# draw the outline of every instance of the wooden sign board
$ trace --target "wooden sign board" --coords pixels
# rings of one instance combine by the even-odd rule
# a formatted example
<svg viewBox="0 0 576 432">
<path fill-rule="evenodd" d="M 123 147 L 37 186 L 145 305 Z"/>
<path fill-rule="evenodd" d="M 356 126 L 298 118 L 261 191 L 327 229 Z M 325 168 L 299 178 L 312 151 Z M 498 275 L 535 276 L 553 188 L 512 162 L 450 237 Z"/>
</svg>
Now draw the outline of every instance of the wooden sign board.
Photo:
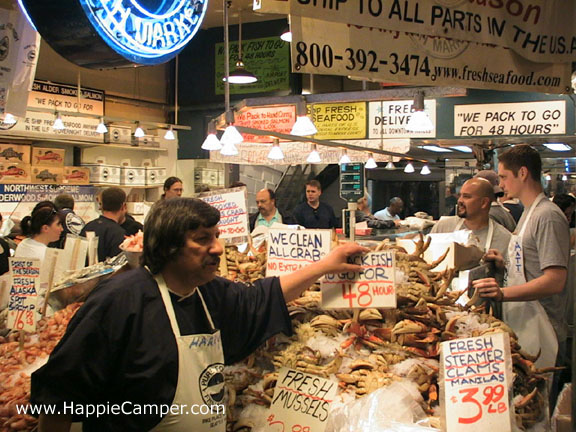
<svg viewBox="0 0 576 432">
<path fill-rule="evenodd" d="M 268 426 L 265 430 L 274 431 L 300 431 L 321 432 L 325 430 L 327 420 L 330 409 L 330 404 L 336 395 L 337 383 L 317 376 L 286 368 L 282 368 L 279 372 L 279 376 L 277 381 L 267 422 Z"/>
<path fill-rule="evenodd" d="M 9 262 L 11 277 L 11 285 L 9 297 L 7 327 L 16 330 L 30 331 L 35 331 L 36 327 L 36 315 L 38 299 L 38 293 L 40 286 L 40 273 L 41 261 L 38 259 L 20 258 L 10 257 Z"/>
<path fill-rule="evenodd" d="M 322 299 L 322 307 L 326 309 L 359 308 L 396 308 L 395 275 L 395 256 L 392 250 L 369 253 L 363 256 L 355 256 L 350 258 L 351 262 L 361 265 L 364 270 L 359 273 L 354 272 L 326 275 L 321 283 Z"/>
<path fill-rule="evenodd" d="M 309 230 L 275 229 L 271 228 L 268 232 L 267 249 L 267 259 L 266 276 L 278 276 L 292 273 L 297 270 L 306 266 L 323 258 L 330 252 L 332 231 L 330 230 Z"/>
<path fill-rule="evenodd" d="M 440 380 L 442 398 L 441 405 L 443 414 L 444 430 L 448 432 L 481 432 L 490 431 L 507 432 L 511 431 L 512 414 L 510 408 L 510 400 L 512 380 L 512 372 L 509 335 L 505 333 L 495 333 L 477 337 L 452 340 L 441 343 Z"/>
</svg>

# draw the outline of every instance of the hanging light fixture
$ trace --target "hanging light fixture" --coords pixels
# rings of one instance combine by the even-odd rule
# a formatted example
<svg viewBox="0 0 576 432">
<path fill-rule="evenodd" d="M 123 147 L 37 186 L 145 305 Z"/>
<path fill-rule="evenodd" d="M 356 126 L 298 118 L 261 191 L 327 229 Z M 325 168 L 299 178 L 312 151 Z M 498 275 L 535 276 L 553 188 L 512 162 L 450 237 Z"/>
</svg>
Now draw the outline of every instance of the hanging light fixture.
<svg viewBox="0 0 576 432">
<path fill-rule="evenodd" d="M 301 136 L 307 136 L 316 134 L 318 131 L 311 119 L 307 115 L 306 106 L 306 102 L 303 97 L 296 105 L 296 121 L 293 126 L 291 132 L 292 135 Z"/>
<path fill-rule="evenodd" d="M 431 170 L 430 170 L 428 165 L 426 163 L 422 168 L 420 172 L 421 175 L 427 175 L 431 174 Z"/>
<path fill-rule="evenodd" d="M 365 164 L 365 168 L 368 169 L 372 169 L 377 168 L 377 164 L 376 161 L 375 161 L 372 153 L 370 153 L 366 163 Z"/>
<path fill-rule="evenodd" d="M 563 174 L 561 179 L 563 180 L 561 181 L 567 181 L 568 179 L 567 175 L 565 174 Z"/>
<path fill-rule="evenodd" d="M 206 138 L 201 147 L 204 150 L 213 151 L 217 150 L 221 150 L 223 146 L 216 136 L 216 130 L 215 126 L 214 121 L 210 121 L 208 125 L 208 133 Z"/>
<path fill-rule="evenodd" d="M 414 101 L 412 107 L 413 111 L 411 115 L 410 119 L 406 126 L 406 130 L 409 132 L 420 133 L 429 132 L 433 130 L 434 126 L 428 115 L 424 109 L 424 94 L 422 91 L 418 91 L 415 96 Z"/>
<path fill-rule="evenodd" d="M 258 78 L 253 74 L 247 70 L 242 60 L 242 18 L 241 9 L 239 9 L 239 25 L 238 58 L 235 70 L 228 75 L 228 81 L 233 84 L 249 84 L 257 82 Z M 224 81 L 226 81 L 226 77 L 223 77 Z"/>
<path fill-rule="evenodd" d="M 339 161 L 340 166 L 341 165 L 344 164 L 348 164 L 351 163 L 351 160 L 347 154 L 347 150 L 345 149 L 344 148 L 343 153 Z"/>
<path fill-rule="evenodd" d="M 282 160 L 284 159 L 284 155 L 281 148 L 280 149 L 279 141 L 278 139 L 274 139 L 273 145 L 270 151 L 267 156 L 269 159 L 274 160 Z"/>
<path fill-rule="evenodd" d="M 96 132 L 102 134 L 107 133 L 108 131 L 108 130 L 104 122 L 104 121 L 103 117 L 100 117 L 100 121 L 96 129 Z"/>
<path fill-rule="evenodd" d="M 292 34 L 289 27 L 286 27 L 283 31 L 280 37 L 280 39 L 286 42 L 291 43 L 292 41 Z"/>
<path fill-rule="evenodd" d="M 321 162 L 321 158 L 320 155 L 317 150 L 316 144 L 313 144 L 312 146 L 312 150 L 308 156 L 306 160 L 306 162 L 311 163 L 319 163 Z"/>
<path fill-rule="evenodd" d="M 61 117 L 60 113 L 56 112 L 55 115 L 55 119 L 52 126 L 54 130 L 64 130 L 65 128 L 64 124 Z"/>
<path fill-rule="evenodd" d="M 396 168 L 394 164 L 391 155 L 387 164 L 385 167 L 386 170 L 395 170 Z"/>
<path fill-rule="evenodd" d="M 15 117 L 10 113 L 6 113 L 3 120 L 3 123 L 9 125 L 15 124 L 17 121 Z"/>
<path fill-rule="evenodd" d="M 141 138 L 145 136 L 145 134 L 144 130 L 140 125 L 140 121 L 136 122 L 136 128 L 134 132 L 134 137 L 139 138 Z"/>
<path fill-rule="evenodd" d="M 243 136 L 241 135 L 233 124 L 234 116 L 233 112 L 230 110 L 225 113 L 227 126 L 220 140 L 223 147 L 220 151 L 222 155 L 229 156 L 233 156 L 239 154 L 236 144 L 243 142 Z"/>
<path fill-rule="evenodd" d="M 408 162 L 405 167 L 404 169 L 404 173 L 414 173 L 415 171 L 413 164 L 410 162 Z"/>
<path fill-rule="evenodd" d="M 171 125 L 164 135 L 164 139 L 169 140 L 175 140 L 175 135 L 173 131 L 173 126 Z"/>
</svg>

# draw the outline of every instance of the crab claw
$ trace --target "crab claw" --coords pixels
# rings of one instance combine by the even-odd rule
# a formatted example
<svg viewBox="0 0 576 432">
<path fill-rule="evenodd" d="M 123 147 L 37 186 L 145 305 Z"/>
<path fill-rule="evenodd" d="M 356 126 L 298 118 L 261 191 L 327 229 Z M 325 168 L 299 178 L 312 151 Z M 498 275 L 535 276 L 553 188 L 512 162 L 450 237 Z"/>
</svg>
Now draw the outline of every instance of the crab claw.
<svg viewBox="0 0 576 432">
<path fill-rule="evenodd" d="M 422 333 L 427 331 L 428 329 L 426 325 L 422 323 L 416 321 L 410 320 L 402 320 L 396 324 L 392 330 L 392 334 L 395 335 L 409 333 Z"/>
</svg>

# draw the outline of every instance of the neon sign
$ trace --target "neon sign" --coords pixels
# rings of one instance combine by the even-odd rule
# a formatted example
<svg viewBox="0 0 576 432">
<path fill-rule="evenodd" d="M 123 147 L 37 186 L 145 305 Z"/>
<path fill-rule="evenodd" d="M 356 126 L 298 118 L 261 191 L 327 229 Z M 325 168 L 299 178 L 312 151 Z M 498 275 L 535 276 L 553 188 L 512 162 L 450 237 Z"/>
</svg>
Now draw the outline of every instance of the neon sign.
<svg viewBox="0 0 576 432">
<path fill-rule="evenodd" d="M 79 65 L 90 67 L 116 67 L 127 60 L 132 63 L 150 65 L 163 63 L 175 57 L 195 35 L 199 29 L 206 13 L 209 0 L 59 0 L 56 4 L 42 0 L 18 0 L 24 15 L 29 16 L 43 38 L 60 54 Z M 63 27 L 56 17 L 64 17 L 69 25 Z M 96 31 L 85 30 L 92 26 Z"/>
<path fill-rule="evenodd" d="M 208 0 L 164 0 L 160 1 L 144 0 L 79 0 L 89 19 L 100 35 L 114 50 L 131 61 L 142 64 L 156 64 L 165 62 L 175 56 L 194 36 L 198 30 L 206 12 Z"/>
</svg>

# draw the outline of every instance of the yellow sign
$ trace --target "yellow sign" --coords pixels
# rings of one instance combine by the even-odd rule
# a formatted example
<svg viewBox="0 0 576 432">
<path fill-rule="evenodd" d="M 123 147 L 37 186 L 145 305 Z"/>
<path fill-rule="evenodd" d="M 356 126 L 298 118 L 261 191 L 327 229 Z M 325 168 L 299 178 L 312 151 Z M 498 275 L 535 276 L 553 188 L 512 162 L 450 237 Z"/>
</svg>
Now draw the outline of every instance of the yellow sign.
<svg viewBox="0 0 576 432">
<path fill-rule="evenodd" d="M 367 133 L 366 124 L 367 113 L 365 102 L 357 102 L 353 103 L 318 104 L 308 105 L 308 113 L 311 117 L 318 131 L 314 138 L 318 139 L 361 139 L 365 138 Z"/>
</svg>

